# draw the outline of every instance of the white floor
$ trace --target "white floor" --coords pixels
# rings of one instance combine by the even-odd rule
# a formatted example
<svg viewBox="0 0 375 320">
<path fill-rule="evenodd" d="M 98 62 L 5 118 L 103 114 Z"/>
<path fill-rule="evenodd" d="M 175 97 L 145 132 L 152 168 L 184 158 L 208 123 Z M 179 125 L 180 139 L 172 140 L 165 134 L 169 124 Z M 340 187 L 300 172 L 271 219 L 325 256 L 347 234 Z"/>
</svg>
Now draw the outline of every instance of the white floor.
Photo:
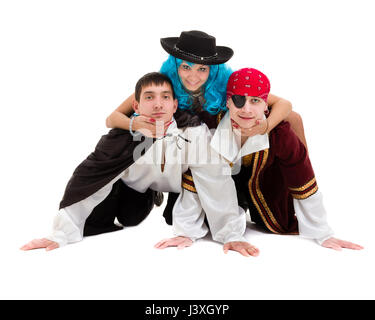
<svg viewBox="0 0 375 320">
<path fill-rule="evenodd" d="M 339 237 L 358 243 L 366 247 L 361 251 L 345 250 L 338 252 L 320 247 L 316 243 L 294 236 L 283 236 L 264 233 L 250 225 L 247 231 L 247 236 L 250 242 L 259 247 L 261 254 L 257 257 L 243 257 L 235 252 L 223 253 L 221 245 L 211 241 L 209 237 L 195 243 L 192 247 L 181 250 L 173 248 L 161 250 L 153 248 L 154 244 L 160 240 L 171 235 L 171 228 L 163 222 L 161 208 L 156 208 L 141 225 L 113 233 L 86 238 L 81 242 L 49 252 L 38 250 L 25 252 L 18 249 L 21 245 L 35 237 L 44 236 L 49 229 L 49 222 L 45 215 L 36 216 L 31 212 L 13 220 L 14 224 L 8 224 L 1 236 L 2 248 L 0 283 L 0 299 L 7 299 L 231 299 L 374 299 L 374 257 L 370 223 L 358 229 L 359 222 L 349 222 L 348 216 L 338 217 L 334 215 L 330 220 Z M 34 227 L 29 228 L 28 222 Z"/>
</svg>

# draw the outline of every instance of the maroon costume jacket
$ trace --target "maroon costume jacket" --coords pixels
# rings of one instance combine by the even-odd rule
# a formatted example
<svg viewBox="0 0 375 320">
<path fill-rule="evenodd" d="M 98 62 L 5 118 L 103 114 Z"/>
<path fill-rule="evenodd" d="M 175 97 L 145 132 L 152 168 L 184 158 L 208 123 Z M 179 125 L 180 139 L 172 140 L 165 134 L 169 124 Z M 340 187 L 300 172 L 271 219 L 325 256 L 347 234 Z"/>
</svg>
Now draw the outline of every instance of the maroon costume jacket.
<svg viewBox="0 0 375 320">
<path fill-rule="evenodd" d="M 269 135 L 270 148 L 242 157 L 241 171 L 237 174 L 232 176 L 236 184 L 239 203 L 244 209 L 249 209 L 253 221 L 273 233 L 292 234 L 298 234 L 298 224 L 293 205 L 293 199 L 305 199 L 315 193 L 318 189 L 313 170 L 305 147 L 291 128 L 289 123 L 283 121 L 272 130 Z M 186 172 L 183 177 L 182 187 L 192 192 L 195 192 L 193 178 Z"/>
<path fill-rule="evenodd" d="M 243 157 L 242 162 L 241 170 L 239 174 L 232 176 L 235 181 L 239 197 L 247 203 L 253 221 L 262 225 L 271 232 L 278 233 L 298 233 L 298 223 L 294 212 L 293 199 L 306 199 L 317 191 L 318 188 L 312 167 L 305 147 L 290 127 L 289 122 L 282 122 L 272 130 L 269 135 L 269 141 L 270 145 L 269 149 L 263 150 L 247 156 Z"/>
</svg>

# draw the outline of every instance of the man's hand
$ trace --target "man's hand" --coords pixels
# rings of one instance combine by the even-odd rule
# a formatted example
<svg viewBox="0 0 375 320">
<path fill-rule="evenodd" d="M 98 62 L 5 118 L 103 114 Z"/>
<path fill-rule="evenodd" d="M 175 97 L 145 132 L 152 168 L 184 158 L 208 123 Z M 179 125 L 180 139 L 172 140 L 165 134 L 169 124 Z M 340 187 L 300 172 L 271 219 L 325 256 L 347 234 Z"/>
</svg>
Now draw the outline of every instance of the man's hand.
<svg viewBox="0 0 375 320">
<path fill-rule="evenodd" d="M 45 238 L 41 238 L 43 239 L 35 239 L 26 244 L 19 249 L 24 250 L 26 250 L 24 251 L 35 249 L 45 248 L 47 252 L 48 251 L 53 250 L 59 247 L 59 244 L 56 242 L 49 240 Z"/>
<path fill-rule="evenodd" d="M 322 245 L 324 247 L 329 248 L 340 251 L 342 248 L 346 248 L 356 250 L 360 250 L 364 248 L 364 247 L 361 246 L 350 242 L 338 239 L 331 237 L 323 242 Z"/>
<path fill-rule="evenodd" d="M 259 249 L 247 242 L 234 241 L 232 242 L 225 243 L 223 247 L 224 253 L 227 253 L 229 249 L 230 250 L 236 251 L 243 255 L 244 256 L 253 256 L 255 257 L 259 255 Z"/>
<path fill-rule="evenodd" d="M 190 238 L 186 237 L 179 236 L 179 237 L 172 238 L 168 239 L 165 239 L 157 243 L 154 247 L 159 249 L 163 249 L 169 247 L 176 247 L 179 249 L 183 249 L 183 248 L 191 246 L 193 243 L 193 242 Z"/>
<path fill-rule="evenodd" d="M 156 121 L 155 119 L 145 116 L 140 116 L 142 115 L 135 117 L 133 121 L 133 126 L 132 130 L 137 131 L 148 137 L 151 137 L 156 138 L 164 136 L 166 131 L 169 126 L 173 121 L 167 122 Z"/>
<path fill-rule="evenodd" d="M 248 128 L 242 128 L 233 120 L 231 120 L 233 128 L 240 131 L 241 132 L 241 136 L 252 137 L 256 135 L 262 135 L 268 133 L 268 127 L 267 120 L 265 119 L 263 120 L 256 120 L 255 124 L 252 127 Z"/>
</svg>

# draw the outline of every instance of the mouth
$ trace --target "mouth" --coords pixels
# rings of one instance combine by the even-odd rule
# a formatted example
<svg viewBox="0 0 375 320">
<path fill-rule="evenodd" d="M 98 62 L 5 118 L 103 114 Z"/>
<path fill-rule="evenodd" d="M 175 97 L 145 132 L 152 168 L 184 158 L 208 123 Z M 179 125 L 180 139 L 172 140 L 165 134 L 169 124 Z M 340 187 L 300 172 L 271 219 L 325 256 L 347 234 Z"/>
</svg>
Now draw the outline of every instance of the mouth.
<svg viewBox="0 0 375 320">
<path fill-rule="evenodd" d="M 253 120 L 256 118 L 254 117 L 247 117 L 238 115 L 238 117 L 244 120 Z"/>
<path fill-rule="evenodd" d="M 166 114 L 162 112 L 158 112 L 160 113 L 152 113 L 152 116 L 155 117 L 160 117 Z"/>
<path fill-rule="evenodd" d="M 188 81 L 187 80 L 187 84 L 191 87 L 194 87 L 200 84 L 198 83 L 200 82 L 192 83 Z"/>
</svg>

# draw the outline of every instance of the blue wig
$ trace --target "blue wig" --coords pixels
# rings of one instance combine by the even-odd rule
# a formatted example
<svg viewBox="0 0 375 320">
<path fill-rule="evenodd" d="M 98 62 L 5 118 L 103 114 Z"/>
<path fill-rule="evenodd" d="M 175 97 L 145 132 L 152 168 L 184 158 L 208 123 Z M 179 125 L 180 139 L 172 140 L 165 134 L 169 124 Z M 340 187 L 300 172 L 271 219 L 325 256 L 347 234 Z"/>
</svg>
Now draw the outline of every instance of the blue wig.
<svg viewBox="0 0 375 320">
<path fill-rule="evenodd" d="M 227 83 L 232 71 L 226 64 L 220 64 L 218 65 L 209 65 L 210 69 L 210 74 L 204 86 L 204 95 L 205 103 L 202 109 L 214 115 L 226 109 L 226 89 Z M 178 69 L 183 60 L 176 58 L 171 55 L 168 58 L 163 64 L 160 70 L 160 72 L 167 76 L 171 79 L 177 99 L 178 99 L 180 109 L 191 110 L 193 100 L 191 96 L 184 88 L 178 74 Z M 188 62 L 190 66 L 195 64 Z"/>
</svg>

